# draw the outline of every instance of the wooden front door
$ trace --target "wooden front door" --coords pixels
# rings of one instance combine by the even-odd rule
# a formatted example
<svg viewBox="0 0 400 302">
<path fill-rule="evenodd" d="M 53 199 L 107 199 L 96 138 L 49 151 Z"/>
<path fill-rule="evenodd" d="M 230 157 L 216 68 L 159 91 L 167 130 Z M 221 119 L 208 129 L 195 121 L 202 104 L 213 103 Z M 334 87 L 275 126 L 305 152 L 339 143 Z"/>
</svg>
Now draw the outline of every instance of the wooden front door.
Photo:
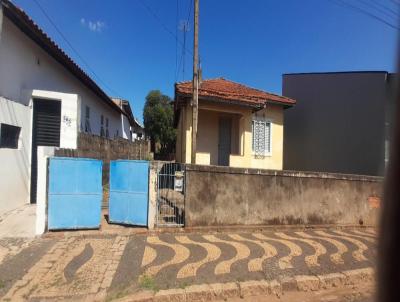
<svg viewBox="0 0 400 302">
<path fill-rule="evenodd" d="M 231 152 L 231 137 L 232 119 L 228 117 L 220 117 L 219 122 L 219 128 L 218 151 L 218 165 L 223 166 L 229 166 L 229 159 Z"/>
</svg>

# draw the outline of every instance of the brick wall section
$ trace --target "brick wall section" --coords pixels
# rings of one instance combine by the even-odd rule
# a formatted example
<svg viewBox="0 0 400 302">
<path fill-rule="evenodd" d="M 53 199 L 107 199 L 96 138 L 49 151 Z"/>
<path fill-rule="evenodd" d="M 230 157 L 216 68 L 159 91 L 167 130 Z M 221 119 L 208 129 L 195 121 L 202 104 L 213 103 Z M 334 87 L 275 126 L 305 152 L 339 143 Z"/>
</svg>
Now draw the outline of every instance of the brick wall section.
<svg viewBox="0 0 400 302">
<path fill-rule="evenodd" d="M 113 140 L 98 136 L 85 133 L 79 133 L 78 138 L 78 149 L 59 149 L 55 151 L 55 156 L 60 157 L 75 157 L 99 159 L 103 161 L 103 186 L 104 190 L 103 207 L 108 207 L 108 194 L 109 172 L 109 166 L 110 160 L 124 159 L 145 160 L 151 159 L 150 146 L 150 142 L 145 140 L 140 140 L 132 142 L 125 139 L 119 138 L 113 139 Z"/>
</svg>

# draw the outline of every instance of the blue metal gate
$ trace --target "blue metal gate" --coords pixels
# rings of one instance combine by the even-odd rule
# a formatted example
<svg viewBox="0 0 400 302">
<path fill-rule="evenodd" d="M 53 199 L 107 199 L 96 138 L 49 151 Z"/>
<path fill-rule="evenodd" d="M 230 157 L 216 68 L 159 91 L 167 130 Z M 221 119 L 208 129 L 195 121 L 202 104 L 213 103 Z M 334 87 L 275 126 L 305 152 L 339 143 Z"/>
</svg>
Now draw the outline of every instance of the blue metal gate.
<svg viewBox="0 0 400 302">
<path fill-rule="evenodd" d="M 84 229 L 99 228 L 101 219 L 102 183 L 102 161 L 82 158 L 70 158 L 56 157 L 49 160 L 48 210 L 48 230 L 65 229 Z"/>
<path fill-rule="evenodd" d="M 110 177 L 109 212 L 109 221 L 113 223 L 117 223 L 134 225 L 147 226 L 148 210 L 148 188 L 149 166 L 149 162 L 140 160 L 118 160 L 110 162 Z"/>
</svg>

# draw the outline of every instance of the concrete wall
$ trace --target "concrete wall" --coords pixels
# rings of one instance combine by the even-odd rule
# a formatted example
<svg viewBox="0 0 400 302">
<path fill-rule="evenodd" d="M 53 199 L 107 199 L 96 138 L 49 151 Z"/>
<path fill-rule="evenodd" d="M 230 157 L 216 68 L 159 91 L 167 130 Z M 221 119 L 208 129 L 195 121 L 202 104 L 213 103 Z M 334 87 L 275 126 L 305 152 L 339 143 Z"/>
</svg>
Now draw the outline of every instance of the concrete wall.
<svg viewBox="0 0 400 302">
<path fill-rule="evenodd" d="M 296 106 L 285 111 L 284 169 L 307 171 L 319 171 L 371 175 L 383 175 L 385 165 L 384 161 L 385 147 L 385 112 L 389 100 L 388 92 L 391 88 L 388 84 L 386 72 L 355 72 L 351 73 L 293 74 L 283 75 L 283 89 L 282 94 L 297 100 Z"/>
<path fill-rule="evenodd" d="M 0 213 L 4 213 L 19 206 L 30 202 L 30 184 L 31 162 L 31 140 L 32 136 L 31 131 L 32 108 L 10 100 L 0 97 L 0 123 L 21 127 L 21 132 L 19 138 L 18 149 L 0 148 L 0 157 L 1 161 L 5 166 L 0 172 L 0 192 L 4 192 L 0 196 Z M 57 100 L 61 102 L 61 118 L 60 141 L 60 147 L 73 149 L 77 147 L 77 132 L 79 121 L 77 114 L 79 103 L 78 95 L 36 90 L 32 90 L 32 97 L 35 98 Z M 55 147 L 48 147 L 46 152 L 54 152 Z M 38 190 L 40 190 L 39 183 L 42 182 L 38 173 Z M 37 198 L 37 203 L 45 202 Z M 40 161 L 40 155 L 38 152 L 38 161 Z"/>
<path fill-rule="evenodd" d="M 117 133 L 121 137 L 127 135 L 126 130 L 127 126 L 120 113 L 113 109 L 93 93 L 74 76 L 17 28 L 0 10 L 0 122 L 21 127 L 19 149 L 0 149 L 0 160 L 6 167 L 0 171 L 0 213 L 5 212 L 29 201 L 31 156 L 32 106 L 34 97 L 62 101 L 60 148 L 73 149 L 77 147 L 77 132 L 84 129 L 86 105 L 90 107 L 90 124 L 92 133 L 99 135 L 101 115 L 109 119 L 109 127 L 110 137 L 114 137 Z M 38 195 L 40 190 L 40 183 L 44 183 L 38 176 Z M 48 156 L 52 151 L 47 150 L 44 156 Z M 43 162 L 42 157 L 37 160 Z"/>
<path fill-rule="evenodd" d="M 252 119 L 256 117 L 250 108 L 231 105 L 218 104 L 204 101 L 200 101 L 199 106 L 198 143 L 196 157 L 196 163 L 203 165 L 218 165 L 218 143 L 219 127 L 218 120 L 220 116 L 227 115 L 232 116 L 232 130 L 230 164 L 231 167 L 260 168 L 265 169 L 282 169 L 283 165 L 283 120 L 284 110 L 282 106 L 274 105 L 268 105 L 265 109 L 258 112 L 256 116 L 264 118 L 271 122 L 271 144 L 272 152 L 262 158 L 256 158 L 252 150 Z M 187 163 L 191 163 L 191 150 L 192 132 L 191 128 L 192 116 L 192 108 L 188 105 L 182 108 L 177 130 L 176 159 L 178 162 Z"/>
<path fill-rule="evenodd" d="M 30 159 L 31 155 L 30 148 L 31 133 L 30 129 L 31 119 L 31 110 L 26 106 L 0 97 L 0 123 L 3 123 L 16 126 L 21 127 L 21 131 L 18 145 L 18 149 L 12 149 L 0 148 L 0 157 L 1 161 L 0 176 L 0 213 L 4 213 L 29 202 L 30 178 Z"/>
<path fill-rule="evenodd" d="M 3 17 L 0 36 L 0 95 L 13 101 L 29 106 L 31 100 L 32 90 L 40 90 L 53 91 L 71 94 L 78 94 L 81 100 L 80 109 L 80 129 L 84 130 L 85 112 L 85 107 L 89 105 L 90 111 L 90 121 L 91 129 L 93 134 L 100 135 L 101 115 L 109 119 L 109 127 L 110 137 L 114 137 L 117 133 L 122 137 L 123 133 L 123 127 L 120 113 L 113 109 L 93 93 L 68 71 L 61 65 L 51 57 L 23 33 L 7 18 Z"/>
<path fill-rule="evenodd" d="M 314 225 L 319 224 L 354 225 L 376 225 L 379 209 L 379 200 L 382 189 L 382 178 L 377 177 L 336 174 L 247 169 L 225 167 L 188 165 L 186 169 L 185 214 L 185 225 L 189 227 L 202 226 L 253 225 L 310 224 Z"/>
</svg>

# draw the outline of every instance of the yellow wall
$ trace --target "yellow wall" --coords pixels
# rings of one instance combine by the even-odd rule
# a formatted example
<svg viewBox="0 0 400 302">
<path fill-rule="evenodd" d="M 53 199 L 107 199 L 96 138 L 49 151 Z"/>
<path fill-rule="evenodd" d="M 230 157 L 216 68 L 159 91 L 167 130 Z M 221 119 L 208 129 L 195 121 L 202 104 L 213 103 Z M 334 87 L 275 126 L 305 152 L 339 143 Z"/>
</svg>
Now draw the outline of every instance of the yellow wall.
<svg viewBox="0 0 400 302">
<path fill-rule="evenodd" d="M 256 158 L 252 151 L 252 123 L 253 115 L 251 109 L 230 105 L 216 104 L 202 101 L 199 106 L 199 115 L 197 141 L 196 164 L 210 165 L 218 165 L 218 126 L 219 117 L 225 115 L 229 115 L 233 117 L 232 122 L 232 152 L 237 154 L 230 154 L 230 166 L 235 167 L 270 169 L 276 169 L 281 170 L 283 166 L 283 107 L 278 105 L 268 105 L 267 108 L 257 113 L 258 116 L 262 116 L 271 121 L 271 155 L 264 156 L 263 158 Z M 177 146 L 177 161 L 187 163 L 191 163 L 191 133 L 192 111 L 190 105 L 187 105 L 181 112 L 178 128 L 178 133 Z"/>
</svg>

